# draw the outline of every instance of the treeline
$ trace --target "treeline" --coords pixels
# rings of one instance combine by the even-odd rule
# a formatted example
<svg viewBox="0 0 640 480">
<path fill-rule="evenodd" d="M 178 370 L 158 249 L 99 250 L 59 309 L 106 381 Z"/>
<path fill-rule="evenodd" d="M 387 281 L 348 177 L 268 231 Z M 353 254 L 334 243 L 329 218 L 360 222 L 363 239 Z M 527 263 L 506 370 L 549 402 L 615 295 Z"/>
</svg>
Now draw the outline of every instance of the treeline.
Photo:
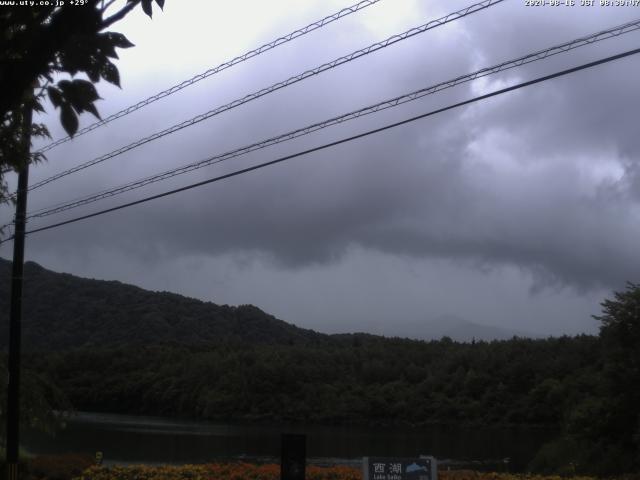
<svg viewBox="0 0 640 480">
<path fill-rule="evenodd" d="M 438 423 L 497 425 L 559 425 L 565 412 L 593 389 L 600 362 L 597 338 L 588 336 L 539 340 L 519 339 L 487 343 L 462 344 L 446 340 L 426 342 L 359 335 L 342 335 L 327 345 L 223 345 L 204 348 L 176 346 L 79 350 L 31 356 L 27 362 L 53 379 L 78 410 L 195 417 L 214 420 L 263 420 L 299 422 L 424 425 Z"/>
</svg>

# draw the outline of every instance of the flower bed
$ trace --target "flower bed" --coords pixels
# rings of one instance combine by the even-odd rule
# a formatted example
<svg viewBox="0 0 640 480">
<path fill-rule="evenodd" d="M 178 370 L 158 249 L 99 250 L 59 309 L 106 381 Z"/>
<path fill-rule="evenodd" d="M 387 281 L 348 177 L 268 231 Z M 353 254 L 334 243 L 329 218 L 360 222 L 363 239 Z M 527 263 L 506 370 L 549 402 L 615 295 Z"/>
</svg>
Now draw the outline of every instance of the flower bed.
<svg viewBox="0 0 640 480">
<path fill-rule="evenodd" d="M 201 480 L 280 480 L 280 466 L 275 464 L 259 465 L 244 463 L 223 463 L 217 464 L 173 466 L 140 466 L 91 467 L 83 472 L 82 476 L 77 477 L 73 480 L 180 480 L 184 479 Z M 340 466 L 336 467 L 325 467 L 307 466 L 306 471 L 306 478 L 310 480 L 362 480 L 361 470 L 357 468 Z"/>
<path fill-rule="evenodd" d="M 217 463 L 215 464 L 175 466 L 139 466 L 90 467 L 73 480 L 181 480 L 185 479 L 198 480 L 280 480 L 280 466 L 275 464 L 259 465 L 244 463 Z M 484 473 L 467 470 L 439 472 L 439 480 L 567 480 L 557 476 L 547 476 L 499 473 Z M 340 466 L 332 467 L 325 467 L 307 466 L 306 471 L 306 480 L 362 480 L 362 472 L 361 468 Z M 571 480 L 596 480 L 591 477 L 572 477 Z"/>
</svg>

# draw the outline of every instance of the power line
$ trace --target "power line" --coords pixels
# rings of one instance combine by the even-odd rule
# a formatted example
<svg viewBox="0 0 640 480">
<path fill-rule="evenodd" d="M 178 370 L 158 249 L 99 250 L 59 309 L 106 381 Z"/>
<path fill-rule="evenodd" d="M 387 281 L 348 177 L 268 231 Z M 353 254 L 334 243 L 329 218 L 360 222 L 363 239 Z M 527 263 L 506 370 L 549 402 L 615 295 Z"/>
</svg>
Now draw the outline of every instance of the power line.
<svg viewBox="0 0 640 480">
<path fill-rule="evenodd" d="M 85 205 L 198 169 L 225 161 L 242 155 L 303 136 L 325 128 L 400 105 L 479 78 L 537 61 L 584 46 L 640 29 L 640 19 L 624 24 L 523 56 L 424 88 L 363 108 L 248 145 L 202 160 L 147 177 L 133 182 L 49 207 L 42 208 L 29 214 L 27 218 L 41 218 Z"/>
<path fill-rule="evenodd" d="M 229 68 L 293 40 L 376 3 L 381 0 L 364 0 L 345 8 L 331 15 L 325 17 L 306 26 L 258 47 L 195 76 L 143 100 L 77 131 L 74 137 L 68 136 L 59 139 L 41 148 L 37 152 L 42 153 L 107 124 L 117 119 L 127 115 L 165 97 L 173 94 L 202 80 Z"/>
<path fill-rule="evenodd" d="M 29 190 L 33 190 L 66 176 L 110 159 L 150 142 L 203 121 L 226 111 L 318 74 L 354 60 L 361 57 L 437 27 L 472 14 L 504 1 L 505 0 L 483 0 L 483 1 L 406 31 L 344 56 L 267 87 L 224 105 L 180 123 L 101 156 L 77 166 L 54 175 L 38 182 L 29 187 Z"/>
<path fill-rule="evenodd" d="M 339 19 L 379 2 L 381 0 L 364 0 L 362 1 L 283 36 L 221 64 L 143 100 L 79 130 L 73 136 L 66 136 L 50 143 L 39 149 L 35 153 L 43 153 L 71 140 L 142 108 L 156 101 L 173 94 L 204 79 L 288 42 L 329 24 Z M 1 176 L 10 172 L 13 168 L 7 168 L 0 171 Z"/>
<path fill-rule="evenodd" d="M 450 110 L 522 88 L 593 67 L 626 57 L 640 53 L 640 48 L 632 50 L 551 74 L 501 89 L 438 109 L 378 128 L 299 152 L 278 158 L 274 160 L 249 167 L 192 184 L 114 207 L 53 224 L 27 231 L 27 234 L 40 232 L 126 208 L 168 196 L 246 173 L 335 146 L 368 136 Z M 0 241 L 1 245 L 14 237 Z"/>
</svg>

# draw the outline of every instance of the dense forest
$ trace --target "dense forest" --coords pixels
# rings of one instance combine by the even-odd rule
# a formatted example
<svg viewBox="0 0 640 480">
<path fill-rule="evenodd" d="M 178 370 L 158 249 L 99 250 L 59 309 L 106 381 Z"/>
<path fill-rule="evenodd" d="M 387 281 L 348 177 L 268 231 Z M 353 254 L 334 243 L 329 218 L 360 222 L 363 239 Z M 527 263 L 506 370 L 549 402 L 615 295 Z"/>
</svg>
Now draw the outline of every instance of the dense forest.
<svg viewBox="0 0 640 480">
<path fill-rule="evenodd" d="M 228 421 L 303 422 L 310 423 L 404 425 L 417 428 L 432 424 L 501 425 L 533 425 L 556 426 L 561 433 L 557 440 L 541 450 L 531 467 L 541 471 L 613 473 L 637 470 L 640 465 L 640 286 L 630 284 L 628 290 L 603 303 L 601 335 L 538 339 L 515 338 L 505 341 L 458 343 L 446 338 L 430 342 L 359 334 L 325 335 L 282 322 L 252 306 L 220 306 L 167 293 L 154 293 L 116 282 L 88 280 L 49 271 L 33 263 L 26 264 L 24 332 L 25 336 L 27 378 L 32 405 L 106 412 L 176 416 Z M 8 294 L 8 262 L 0 260 L 0 312 L 6 316 Z M 6 344 L 6 318 L 2 320 L 0 339 Z"/>
<path fill-rule="evenodd" d="M 207 347 L 154 346 L 138 348 L 86 349 L 29 356 L 29 363 L 55 380 L 77 408 L 92 411 L 186 416 L 220 420 L 278 420 L 323 423 L 367 423 L 419 425 L 438 423 L 555 425 L 561 421 L 563 413 L 589 393 L 599 366 L 595 337 L 564 338 L 539 341 L 518 339 L 492 343 L 460 344 L 447 341 L 424 342 L 353 335 L 345 335 L 324 346 L 231 344 Z"/>
</svg>

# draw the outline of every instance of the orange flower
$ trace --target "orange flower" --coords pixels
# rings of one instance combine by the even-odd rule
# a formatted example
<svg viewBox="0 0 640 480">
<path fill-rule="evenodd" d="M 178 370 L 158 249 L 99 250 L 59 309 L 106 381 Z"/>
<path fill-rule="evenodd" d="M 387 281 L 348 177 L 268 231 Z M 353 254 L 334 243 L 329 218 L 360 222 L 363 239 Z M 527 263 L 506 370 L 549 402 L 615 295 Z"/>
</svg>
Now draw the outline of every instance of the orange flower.
<svg viewBox="0 0 640 480">
<path fill-rule="evenodd" d="M 104 467 L 93 466 L 85 470 L 82 475 L 73 480 L 226 480 L 280 480 L 280 466 L 276 464 L 268 464 L 260 465 L 245 463 L 213 463 L 204 465 L 160 466 L 147 466 L 143 465 Z M 489 472 L 485 473 L 466 470 L 439 472 L 439 480 L 597 480 L 590 477 L 574 477 L 570 479 L 562 479 L 556 476 L 544 476 L 525 474 L 513 474 Z M 306 480 L 362 480 L 362 472 L 360 468 L 343 466 L 326 467 L 306 466 Z"/>
</svg>

